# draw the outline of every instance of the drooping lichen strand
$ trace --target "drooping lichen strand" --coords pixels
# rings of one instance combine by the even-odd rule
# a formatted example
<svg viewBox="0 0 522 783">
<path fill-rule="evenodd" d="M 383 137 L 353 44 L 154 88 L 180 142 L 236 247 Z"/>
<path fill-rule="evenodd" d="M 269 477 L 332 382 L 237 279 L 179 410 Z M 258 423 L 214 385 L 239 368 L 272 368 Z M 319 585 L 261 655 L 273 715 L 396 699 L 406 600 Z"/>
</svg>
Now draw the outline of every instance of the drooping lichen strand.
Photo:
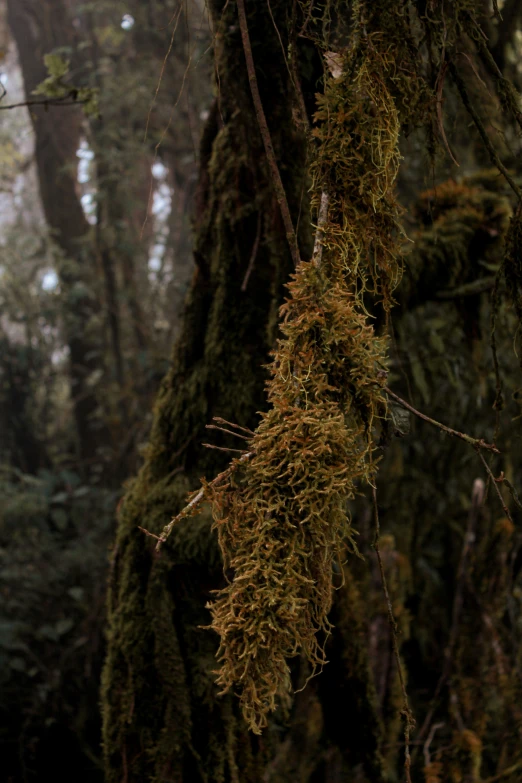
<svg viewBox="0 0 522 783">
<path fill-rule="evenodd" d="M 252 731 L 259 733 L 278 704 L 287 702 L 291 691 L 289 659 L 302 652 L 315 670 L 326 662 L 318 633 L 328 634 L 334 562 L 341 560 L 347 542 L 355 547 L 346 506 L 360 482 L 372 482 L 376 468 L 372 459 L 374 430 L 384 410 L 383 386 L 385 377 L 386 340 L 377 336 L 367 316 L 362 296 L 367 290 L 380 296 L 389 308 L 392 290 L 400 278 L 398 212 L 393 190 L 399 159 L 398 145 L 399 119 L 386 82 L 386 69 L 390 68 L 382 36 L 372 34 L 363 41 L 356 52 L 343 55 L 343 75 L 327 82 L 317 115 L 319 148 L 313 171 L 316 205 L 324 192 L 329 198 L 329 216 L 321 229 L 322 253 L 299 266 L 289 287 L 289 297 L 282 309 L 282 336 L 275 351 L 267 388 L 270 411 L 264 414 L 251 443 L 253 458 L 233 472 L 227 484 L 207 485 L 226 571 L 232 578 L 211 606 L 212 626 L 220 635 L 218 682 L 224 690 L 240 689 L 243 714 Z"/>
</svg>

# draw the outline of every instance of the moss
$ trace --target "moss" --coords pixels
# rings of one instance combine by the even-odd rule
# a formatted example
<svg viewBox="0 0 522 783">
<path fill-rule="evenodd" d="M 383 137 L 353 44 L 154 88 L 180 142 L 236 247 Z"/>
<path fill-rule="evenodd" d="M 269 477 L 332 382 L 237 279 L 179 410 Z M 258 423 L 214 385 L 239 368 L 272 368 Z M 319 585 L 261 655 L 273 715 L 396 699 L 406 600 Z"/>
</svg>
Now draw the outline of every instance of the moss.
<svg viewBox="0 0 522 783">
<path fill-rule="evenodd" d="M 499 253 L 512 211 L 510 201 L 503 188 L 499 188 L 498 176 L 484 171 L 480 177 L 468 177 L 458 181 L 447 181 L 421 194 L 411 211 L 420 226 L 410 237 L 412 242 L 405 257 L 405 275 L 397 296 L 401 304 L 411 309 L 430 298 L 450 293 L 454 289 L 480 278 L 474 260 L 478 252 L 483 262 L 482 277 L 491 276 L 491 265 L 498 264 Z"/>
<path fill-rule="evenodd" d="M 243 714 L 252 730 L 259 733 L 279 702 L 288 704 L 292 687 L 288 660 L 303 651 L 314 672 L 325 664 L 325 654 L 317 634 L 329 632 L 328 614 L 332 601 L 332 568 L 342 559 L 345 546 L 356 548 L 346 508 L 359 482 L 371 482 L 375 476 L 373 430 L 384 410 L 385 344 L 368 321 L 363 296 L 366 290 L 382 298 L 385 309 L 390 306 L 391 293 L 400 276 L 397 236 L 398 209 L 392 190 L 398 167 L 398 114 L 384 80 L 391 65 L 383 36 L 378 32 L 360 43 L 359 49 L 343 53 L 343 75 L 327 80 L 316 117 L 317 156 L 312 168 L 315 207 L 327 193 L 328 216 L 319 230 L 318 249 L 310 262 L 302 262 L 288 287 L 290 296 L 281 310 L 281 336 L 274 354 L 267 391 L 270 410 L 264 415 L 248 447 L 254 455 L 239 467 L 228 481 L 207 485 L 225 566 L 233 577 L 211 605 L 212 625 L 221 637 L 219 682 L 225 692 L 239 687 Z"/>
</svg>

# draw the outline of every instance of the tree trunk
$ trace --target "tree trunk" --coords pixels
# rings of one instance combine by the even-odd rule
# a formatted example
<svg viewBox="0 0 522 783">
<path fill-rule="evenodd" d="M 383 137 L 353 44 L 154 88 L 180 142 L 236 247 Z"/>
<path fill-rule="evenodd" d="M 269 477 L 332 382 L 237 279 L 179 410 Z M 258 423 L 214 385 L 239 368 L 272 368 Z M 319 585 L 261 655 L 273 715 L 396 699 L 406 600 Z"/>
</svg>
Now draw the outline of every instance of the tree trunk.
<svg viewBox="0 0 522 783">
<path fill-rule="evenodd" d="M 378 748 L 379 728 L 355 583 L 351 583 L 338 595 L 336 628 L 330 647 L 344 639 L 323 677 L 297 696 L 291 721 L 277 714 L 270 731 L 260 740 L 248 733 L 233 695 L 219 696 L 214 681 L 216 637 L 204 628 L 211 620 L 205 606 L 213 590 L 224 584 L 220 558 L 208 513 L 181 524 L 160 557 L 156 557 L 137 525 L 158 533 L 183 504 L 187 490 L 197 488 L 200 476 L 212 477 L 226 465 L 230 455 L 202 448 L 202 441 L 211 439 L 204 429 L 215 415 L 251 428 L 256 426 L 256 412 L 264 407 L 265 365 L 276 336 L 278 306 L 292 265 L 276 198 L 270 184 L 260 134 L 255 121 L 234 3 L 213 2 L 212 11 L 216 40 L 216 66 L 218 95 L 202 141 L 200 178 L 196 202 L 195 274 L 173 365 L 160 391 L 147 458 L 121 509 L 110 580 L 108 656 L 103 679 L 104 740 L 107 781 L 262 781 L 309 780 L 314 773 L 333 779 L 362 762 L 374 781 L 382 779 Z M 275 24 L 284 41 L 288 36 L 288 3 L 272 1 L 270 13 L 266 4 L 250 4 L 248 23 L 255 38 L 253 47 L 260 89 L 294 222 L 301 208 L 306 213 L 307 173 L 305 138 L 292 119 L 292 86 L 283 58 Z M 331 717 L 340 689 L 348 711 L 357 702 L 357 722 L 341 728 Z M 312 96 L 321 67 L 312 47 L 307 46 L 313 65 L 302 85 L 306 99 Z M 309 258 L 312 238 L 301 231 L 299 239 L 302 256 Z M 304 684 L 309 671 L 296 660 L 295 680 Z M 237 443 L 211 438 L 217 445 L 237 447 Z"/>
<path fill-rule="evenodd" d="M 90 377 L 99 367 L 102 360 L 100 338 L 95 327 L 95 317 L 99 308 L 95 285 L 95 271 L 88 243 L 90 227 L 85 217 L 76 191 L 75 178 L 76 152 L 79 146 L 82 118 L 80 109 L 65 107 L 48 110 L 36 105 L 30 112 L 36 139 L 35 151 L 42 202 L 47 222 L 63 255 L 57 270 L 65 303 L 64 314 L 65 335 L 70 354 L 70 384 L 81 459 L 91 462 L 103 440 L 96 418 L 98 404 Z M 43 57 L 54 48 L 73 43 L 66 9 L 60 0 L 50 3 L 37 0 L 8 0 L 9 24 L 18 48 L 27 99 L 31 100 L 31 92 L 47 77 Z"/>
</svg>

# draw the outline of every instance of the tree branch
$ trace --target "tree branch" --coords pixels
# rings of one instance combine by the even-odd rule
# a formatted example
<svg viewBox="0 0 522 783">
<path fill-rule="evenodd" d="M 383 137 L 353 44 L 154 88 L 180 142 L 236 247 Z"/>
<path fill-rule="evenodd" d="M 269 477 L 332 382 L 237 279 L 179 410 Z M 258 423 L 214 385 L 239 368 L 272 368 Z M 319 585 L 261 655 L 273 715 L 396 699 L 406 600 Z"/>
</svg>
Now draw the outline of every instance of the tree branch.
<svg viewBox="0 0 522 783">
<path fill-rule="evenodd" d="M 257 119 L 265 150 L 271 175 L 272 183 L 280 209 L 290 250 L 295 268 L 299 264 L 300 258 L 296 234 L 291 217 L 285 190 L 283 185 L 259 91 L 253 58 L 246 16 L 244 0 L 237 0 L 238 16 L 250 87 Z"/>
<path fill-rule="evenodd" d="M 194 510 L 204 499 L 206 489 L 204 486 L 190 501 L 164 528 L 162 532 L 159 536 L 138 525 L 139 529 L 148 536 L 157 540 L 156 551 L 159 551 L 163 543 L 167 540 L 175 525 L 184 518 L 190 515 Z M 247 452 L 232 462 L 227 469 L 214 478 L 208 485 L 214 486 L 220 483 L 230 476 L 241 464 L 249 459 L 253 456 L 254 452 Z"/>
<path fill-rule="evenodd" d="M 500 159 L 488 135 L 480 118 L 471 101 L 464 82 L 457 70 L 453 62 L 450 62 L 450 72 L 466 109 L 471 117 L 484 144 L 490 156 L 492 162 L 502 174 L 520 201 L 522 198 L 522 192 L 509 173 Z"/>
<path fill-rule="evenodd" d="M 70 100 L 68 96 L 67 98 L 52 98 L 40 100 L 26 101 L 13 104 L 3 105 L 0 102 L 0 110 L 6 110 L 23 107 L 29 107 L 38 105 L 47 107 L 54 106 L 78 106 L 88 102 L 83 100 L 76 100 L 74 99 Z"/>
<path fill-rule="evenodd" d="M 482 439 L 478 439 L 461 432 L 453 429 L 433 419 L 417 410 L 387 387 L 383 390 L 400 405 L 404 408 L 412 413 L 419 418 L 429 423 L 450 435 L 458 438 L 478 449 L 486 449 L 498 454 L 500 453 L 499 449 L 493 444 L 488 444 Z"/>
</svg>

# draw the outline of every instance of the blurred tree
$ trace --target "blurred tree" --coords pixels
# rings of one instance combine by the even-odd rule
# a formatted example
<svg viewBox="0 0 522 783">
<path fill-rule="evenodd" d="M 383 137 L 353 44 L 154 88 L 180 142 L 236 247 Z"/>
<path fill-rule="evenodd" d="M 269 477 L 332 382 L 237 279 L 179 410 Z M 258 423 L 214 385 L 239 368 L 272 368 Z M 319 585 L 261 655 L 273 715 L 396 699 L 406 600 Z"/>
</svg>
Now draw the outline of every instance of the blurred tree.
<svg viewBox="0 0 522 783">
<path fill-rule="evenodd" d="M 105 439 L 103 423 L 97 427 L 95 421 L 98 407 L 92 375 L 100 368 L 100 339 L 97 333 L 96 315 L 99 311 L 99 298 L 96 286 L 93 259 L 86 251 L 85 240 L 90 229 L 76 191 L 74 171 L 71 167 L 78 149 L 81 130 L 81 114 L 68 108 L 55 117 L 42 107 L 35 106 L 31 112 L 36 141 L 35 151 L 42 202 L 47 222 L 63 253 L 63 260 L 58 271 L 64 295 L 64 326 L 70 357 L 70 372 L 71 392 L 78 435 L 78 447 L 81 460 L 92 461 Z M 74 29 L 68 22 L 66 7 L 59 2 L 51 8 L 50 4 L 29 2 L 8 2 L 8 21 L 18 47 L 27 96 L 47 77 L 43 56 L 59 45 L 71 48 L 74 38 Z M 53 10 L 53 25 L 47 23 Z"/>
<path fill-rule="evenodd" d="M 7 92 L 1 99 L 1 108 L 20 103 L 20 108 L 0 112 L 1 257 L 0 262 L 0 586 L 0 658 L 1 680 L 0 741 L 6 780 L 32 780 L 48 776 L 100 780 L 99 672 L 103 653 L 104 594 L 111 527 L 122 480 L 135 466 L 150 424 L 152 399 L 167 365 L 167 349 L 179 327 L 179 309 L 192 269 L 190 218 L 197 166 L 193 145 L 210 102 L 207 48 L 209 33 L 203 7 L 186 3 L 172 25 L 170 4 L 115 3 L 10 3 L 11 39 L 6 57 L 0 60 L 0 78 Z M 97 88 L 100 117 L 82 113 L 81 106 L 42 107 L 33 103 L 47 98 L 30 92 L 48 76 L 44 56 L 70 63 L 63 82 L 79 90 Z M 175 56 L 167 56 L 175 27 Z M 24 67 L 25 96 L 19 66 Z M 176 109 L 172 96 L 182 95 Z"/>
</svg>

